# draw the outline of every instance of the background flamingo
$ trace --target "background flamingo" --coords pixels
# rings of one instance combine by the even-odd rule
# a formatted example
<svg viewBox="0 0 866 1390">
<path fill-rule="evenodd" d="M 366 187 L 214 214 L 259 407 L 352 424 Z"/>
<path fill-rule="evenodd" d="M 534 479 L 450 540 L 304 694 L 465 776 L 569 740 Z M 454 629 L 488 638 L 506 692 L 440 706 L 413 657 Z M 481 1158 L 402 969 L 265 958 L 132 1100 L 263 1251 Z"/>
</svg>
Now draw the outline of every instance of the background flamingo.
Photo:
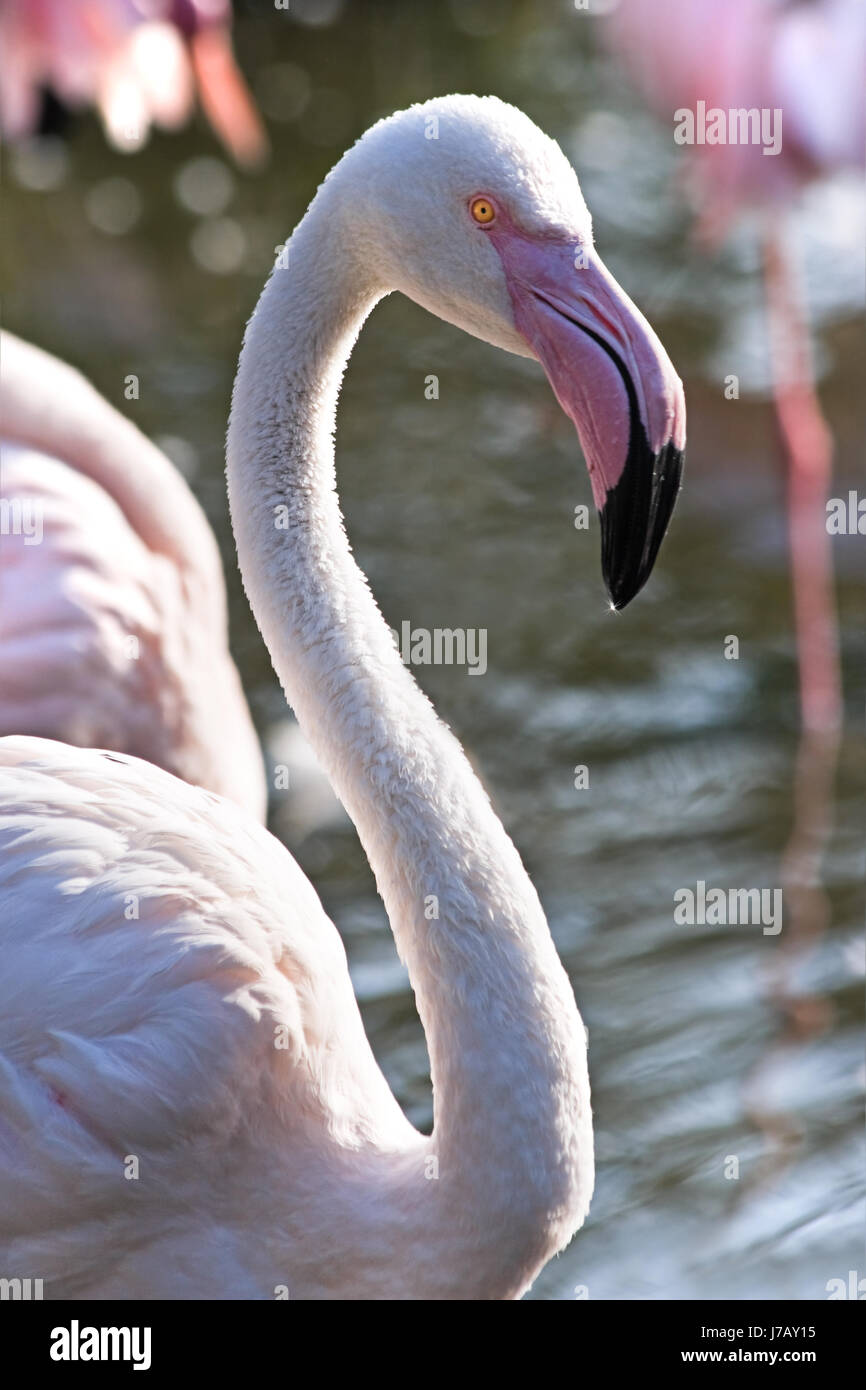
<svg viewBox="0 0 866 1390">
<path fill-rule="evenodd" d="M 709 108 L 779 108 L 784 116 L 780 154 L 769 157 L 755 144 L 694 145 L 688 148 L 692 194 L 700 211 L 696 235 L 709 250 L 718 244 L 740 211 L 756 207 L 763 213 L 766 274 L 778 426 L 789 475 L 789 518 L 804 730 L 837 740 L 841 714 L 838 650 L 825 505 L 831 469 L 831 438 L 815 392 L 809 338 L 796 275 L 787 249 L 786 216 L 803 182 L 824 171 L 862 164 L 866 98 L 862 79 L 866 53 L 866 8 L 856 0 L 822 0 L 815 4 L 785 7 L 758 0 L 734 0 L 724 7 L 687 0 L 622 0 L 609 24 L 612 41 L 655 109 L 673 121 L 674 110 L 704 100 Z"/>
<path fill-rule="evenodd" d="M 231 0 L 0 0 L 0 130 L 8 139 L 18 139 L 38 129 L 45 91 L 72 108 L 96 105 L 109 141 L 121 150 L 135 150 L 147 140 L 151 124 L 170 129 L 183 125 L 191 115 L 196 93 L 216 135 L 241 165 L 258 165 L 268 152 L 265 132 L 234 59 L 230 35 Z"/>
<path fill-rule="evenodd" d="M 604 575 L 616 606 L 624 606 L 648 578 L 679 487 L 685 417 L 680 383 L 655 335 L 597 258 L 578 181 L 558 147 L 517 110 L 491 98 L 448 97 L 405 111 L 375 126 L 328 177 L 289 243 L 288 269 L 275 268 L 248 328 L 236 381 L 228 445 L 230 501 L 244 583 L 282 684 L 360 833 L 411 977 L 430 1050 L 436 1122 L 429 1138 L 409 1126 L 380 1073 L 363 1033 L 339 939 L 308 882 L 282 847 L 240 810 L 142 763 L 33 739 L 3 739 L 2 877 L 6 900 L 2 1017 L 0 1163 L 2 1252 L 23 1269 L 38 1262 L 49 1295 L 270 1297 L 282 1286 L 294 1297 L 517 1297 L 584 1219 L 593 1170 L 584 1031 L 533 886 L 462 751 L 406 670 L 346 541 L 335 488 L 332 434 L 342 370 L 366 315 L 393 288 L 477 336 L 543 363 L 558 398 L 579 429 L 602 519 Z M 128 1154 L 141 1164 L 134 1184 L 122 1177 Z M 429 118 L 439 121 L 439 141 L 424 139 Z"/>
<path fill-rule="evenodd" d="M 87 747 L 104 747 L 142 757 L 186 780 L 235 799 L 260 819 L 265 814 L 266 796 L 262 760 L 238 673 L 228 652 L 225 584 L 216 543 L 203 511 L 170 461 L 72 368 L 10 334 L 0 337 L 0 465 L 7 522 L 0 551 L 0 734 L 29 733 Z M 39 534 L 27 534 L 31 519 Z"/>
<path fill-rule="evenodd" d="M 657 113 L 673 123 L 674 112 L 703 100 L 708 108 L 767 108 L 781 111 L 781 152 L 769 157 L 754 143 L 684 146 L 687 187 L 696 210 L 696 240 L 711 255 L 743 212 L 757 213 L 762 247 L 776 422 L 787 478 L 788 526 L 800 692 L 801 736 L 796 763 L 793 830 L 782 860 L 787 932 L 772 971 L 772 993 L 785 1021 L 785 1040 L 802 1039 L 827 1025 L 826 1009 L 816 996 L 804 996 L 794 977 L 807 947 L 821 935 L 829 919 L 829 905 L 821 884 L 821 864 L 832 821 L 833 789 L 843 718 L 843 709 L 831 542 L 826 525 L 826 504 L 832 473 L 832 434 L 818 399 L 796 241 L 797 200 L 805 183 L 826 173 L 863 166 L 866 119 L 866 9 L 860 0 L 816 0 L 809 4 L 783 5 L 764 0 L 731 0 L 721 7 L 712 0 L 622 0 L 607 25 L 609 39 Z M 790 1140 L 786 1124 L 772 1116 L 756 1085 L 752 1105 L 761 1124 L 778 1139 Z"/>
</svg>

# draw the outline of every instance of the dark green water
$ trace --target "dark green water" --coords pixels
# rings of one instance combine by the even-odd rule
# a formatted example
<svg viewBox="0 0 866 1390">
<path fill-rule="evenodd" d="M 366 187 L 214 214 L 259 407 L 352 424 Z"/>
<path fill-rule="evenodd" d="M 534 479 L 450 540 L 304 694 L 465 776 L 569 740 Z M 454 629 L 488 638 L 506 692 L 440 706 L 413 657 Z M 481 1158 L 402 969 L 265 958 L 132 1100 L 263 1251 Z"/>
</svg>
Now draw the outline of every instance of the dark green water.
<svg viewBox="0 0 866 1390">
<path fill-rule="evenodd" d="M 447 90 L 490 91 L 513 101 L 562 142 L 579 170 L 603 258 L 652 320 L 685 380 L 690 414 L 686 486 L 651 586 L 622 617 L 609 614 L 601 582 L 596 529 L 575 531 L 573 509 L 591 495 L 575 437 L 537 367 L 471 340 L 394 296 L 377 308 L 350 363 L 340 414 L 338 461 L 344 506 L 356 552 L 392 626 L 486 628 L 489 670 L 478 679 L 455 667 L 420 668 L 419 679 L 472 755 L 537 884 L 589 1030 L 600 1173 L 589 1222 L 568 1251 L 541 1275 L 531 1297 L 568 1300 L 584 1285 L 591 1298 L 824 1298 L 826 1282 L 862 1265 L 857 1221 L 862 1201 L 863 537 L 834 540 L 848 715 L 823 874 L 829 908 L 827 926 L 800 942 L 753 927 L 676 926 L 672 910 L 677 887 L 776 887 L 791 826 L 798 711 L 782 480 L 771 411 L 756 251 L 748 225 L 713 262 L 690 249 L 687 216 L 671 182 L 674 144 L 643 112 L 597 44 L 592 21 L 565 4 L 463 3 L 457 5 L 331 5 L 332 23 L 305 25 L 265 5 L 239 7 L 238 53 L 268 116 L 274 156 L 263 176 L 237 175 L 200 124 L 127 158 L 108 150 L 91 118 L 76 120 L 62 149 L 28 150 L 7 161 L 4 253 L 7 325 L 76 364 L 183 464 L 220 537 L 230 577 L 233 647 L 264 739 L 284 716 L 282 701 L 236 577 L 222 478 L 222 440 L 240 335 L 274 255 L 339 153 L 379 115 Z M 310 874 L 344 935 L 372 1046 L 412 1120 L 429 1126 L 431 1102 L 424 1041 L 368 867 L 347 822 L 302 823 L 289 793 L 275 793 L 272 824 Z M 861 483 L 861 201 L 849 185 L 811 190 L 793 218 L 819 339 L 822 399 L 836 438 L 836 496 Z M 215 203 L 209 218 L 189 210 L 200 156 L 219 160 L 228 179 L 207 168 L 198 181 Z M 740 375 L 741 399 L 724 400 L 723 376 Z M 126 374 L 140 376 L 140 400 L 123 402 Z M 439 400 L 424 400 L 424 378 L 439 376 Z M 589 767 L 590 787 L 574 789 L 574 766 Z M 723 658 L 727 635 L 739 636 L 739 660 Z"/>
</svg>

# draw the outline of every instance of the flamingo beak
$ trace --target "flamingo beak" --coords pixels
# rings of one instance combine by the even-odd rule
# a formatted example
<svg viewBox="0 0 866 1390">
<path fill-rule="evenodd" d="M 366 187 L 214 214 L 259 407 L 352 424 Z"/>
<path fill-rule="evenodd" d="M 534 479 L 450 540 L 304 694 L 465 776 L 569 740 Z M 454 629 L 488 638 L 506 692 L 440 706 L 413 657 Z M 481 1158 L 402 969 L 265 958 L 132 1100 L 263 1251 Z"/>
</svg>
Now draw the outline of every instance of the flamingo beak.
<svg viewBox="0 0 866 1390">
<path fill-rule="evenodd" d="M 679 491 L 685 447 L 685 404 L 682 385 L 661 343 L 642 314 L 615 281 L 591 247 L 526 236 L 513 227 L 498 227 L 490 232 L 505 271 L 517 329 L 544 368 L 559 403 L 576 426 L 589 471 L 593 495 L 601 520 L 603 577 L 614 608 L 621 609 L 641 590 L 651 572 Z"/>
</svg>

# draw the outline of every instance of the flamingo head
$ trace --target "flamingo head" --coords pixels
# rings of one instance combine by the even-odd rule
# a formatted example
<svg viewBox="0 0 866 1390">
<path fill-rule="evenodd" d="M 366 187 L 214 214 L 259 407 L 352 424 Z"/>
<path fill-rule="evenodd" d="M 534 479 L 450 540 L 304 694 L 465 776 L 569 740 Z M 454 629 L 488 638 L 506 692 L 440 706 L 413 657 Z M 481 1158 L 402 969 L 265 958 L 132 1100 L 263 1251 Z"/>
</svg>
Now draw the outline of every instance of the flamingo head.
<svg viewBox="0 0 866 1390">
<path fill-rule="evenodd" d="M 346 158 L 353 172 L 350 235 L 361 249 L 364 265 L 386 289 L 398 289 L 440 317 L 485 340 L 541 362 L 558 401 L 578 429 L 601 522 L 603 576 L 614 608 L 624 608 L 648 579 L 679 490 L 685 443 L 685 405 L 681 382 L 653 329 L 606 269 L 594 247 L 591 220 L 574 171 L 559 146 L 521 112 L 493 97 L 452 96 L 433 100 L 387 118 L 366 133 Z"/>
</svg>

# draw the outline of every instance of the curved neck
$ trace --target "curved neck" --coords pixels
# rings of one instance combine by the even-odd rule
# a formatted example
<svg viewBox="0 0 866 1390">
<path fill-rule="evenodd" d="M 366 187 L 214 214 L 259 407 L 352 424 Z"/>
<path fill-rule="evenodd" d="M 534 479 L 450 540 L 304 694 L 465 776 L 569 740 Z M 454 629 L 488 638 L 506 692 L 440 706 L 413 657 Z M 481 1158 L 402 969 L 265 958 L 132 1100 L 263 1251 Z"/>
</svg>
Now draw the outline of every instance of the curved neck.
<svg viewBox="0 0 866 1390">
<path fill-rule="evenodd" d="M 386 906 L 399 953 L 408 968 L 429 1049 L 434 1093 L 434 1132 L 425 1152 L 436 1157 L 438 1178 L 418 1164 L 417 1187 L 429 1193 L 438 1222 L 448 1225 L 457 1212 L 475 1252 L 490 1244 L 492 1259 L 511 1249 L 514 1263 L 537 1268 L 574 1230 L 585 1211 L 592 1185 L 592 1153 L 583 1029 L 536 893 L 460 746 L 407 672 L 346 539 L 335 488 L 333 430 L 342 371 L 365 317 L 384 292 L 357 262 L 326 185 L 290 241 L 287 268 L 275 268 L 247 329 L 235 386 L 228 440 L 228 482 L 233 523 L 245 587 L 284 690 L 333 785 L 355 823 Z"/>
</svg>

